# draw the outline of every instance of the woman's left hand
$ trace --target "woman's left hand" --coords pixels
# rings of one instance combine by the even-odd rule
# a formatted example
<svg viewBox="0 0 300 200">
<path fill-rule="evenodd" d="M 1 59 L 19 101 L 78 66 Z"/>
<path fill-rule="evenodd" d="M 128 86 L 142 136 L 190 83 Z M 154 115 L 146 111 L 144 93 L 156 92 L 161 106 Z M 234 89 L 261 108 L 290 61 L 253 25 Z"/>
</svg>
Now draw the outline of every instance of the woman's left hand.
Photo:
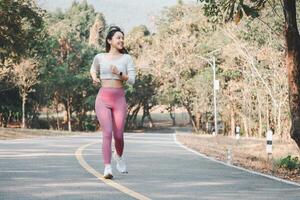
<svg viewBox="0 0 300 200">
<path fill-rule="evenodd" d="M 111 65 L 111 70 L 113 74 L 119 75 L 119 71 L 115 65 Z"/>
</svg>

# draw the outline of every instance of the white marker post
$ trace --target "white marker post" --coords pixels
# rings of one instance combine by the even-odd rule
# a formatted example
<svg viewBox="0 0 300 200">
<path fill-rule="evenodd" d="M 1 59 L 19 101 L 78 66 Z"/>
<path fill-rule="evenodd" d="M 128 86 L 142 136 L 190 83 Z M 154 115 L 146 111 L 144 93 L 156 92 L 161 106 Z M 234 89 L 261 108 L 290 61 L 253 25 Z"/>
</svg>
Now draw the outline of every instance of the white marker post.
<svg viewBox="0 0 300 200">
<path fill-rule="evenodd" d="M 227 164 L 230 165 L 232 164 L 232 156 L 231 147 L 228 147 L 227 150 Z"/>
<path fill-rule="evenodd" d="M 271 129 L 270 128 L 267 132 L 266 136 L 267 142 L 266 150 L 268 154 L 268 159 L 269 157 L 272 153 L 272 137 L 273 133 Z"/>
<path fill-rule="evenodd" d="M 235 136 L 236 140 L 239 140 L 240 138 L 240 127 L 238 124 L 235 128 Z"/>
</svg>

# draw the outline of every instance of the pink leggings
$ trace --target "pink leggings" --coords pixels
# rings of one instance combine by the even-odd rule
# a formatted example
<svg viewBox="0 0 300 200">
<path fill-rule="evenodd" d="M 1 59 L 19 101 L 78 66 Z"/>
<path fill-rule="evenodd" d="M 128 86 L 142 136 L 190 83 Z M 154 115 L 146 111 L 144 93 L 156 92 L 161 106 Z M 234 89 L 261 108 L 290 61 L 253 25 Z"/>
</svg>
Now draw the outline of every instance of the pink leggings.
<svg viewBox="0 0 300 200">
<path fill-rule="evenodd" d="M 97 117 L 102 129 L 103 136 L 102 149 L 104 164 L 111 164 L 111 149 L 112 135 L 114 136 L 115 144 L 115 148 L 118 155 L 122 157 L 124 145 L 124 140 L 123 135 L 126 116 L 127 110 L 127 106 L 125 97 L 125 93 L 123 88 L 101 88 L 97 96 L 95 104 L 95 109 Z"/>
</svg>

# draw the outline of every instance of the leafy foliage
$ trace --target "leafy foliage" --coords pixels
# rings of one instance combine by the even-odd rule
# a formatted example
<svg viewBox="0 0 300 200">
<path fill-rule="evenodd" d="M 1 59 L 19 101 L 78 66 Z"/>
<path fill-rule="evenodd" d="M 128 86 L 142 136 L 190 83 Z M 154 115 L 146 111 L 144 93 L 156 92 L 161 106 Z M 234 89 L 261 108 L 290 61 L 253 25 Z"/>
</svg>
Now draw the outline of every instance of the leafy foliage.
<svg viewBox="0 0 300 200">
<path fill-rule="evenodd" d="M 79 2 L 74 1 L 69 9 L 65 12 L 58 10 L 48 15 L 47 19 L 47 23 L 49 34 L 50 34 L 58 38 L 63 38 L 67 36 L 72 35 L 73 38 L 87 43 L 90 35 L 90 28 L 94 23 L 97 17 L 105 26 L 105 21 L 103 16 L 101 13 L 97 13 L 94 9 L 93 6 L 88 4 L 86 0 Z"/>
<path fill-rule="evenodd" d="M 226 22 L 234 20 L 236 22 L 234 23 L 239 23 L 241 19 L 245 16 L 255 18 L 259 16 L 261 8 L 263 8 L 267 1 L 268 0 L 196 0 L 199 2 L 203 3 L 204 12 L 206 16 L 208 16 L 212 17 L 212 21 L 215 22 L 219 22 L 224 21 Z"/>
<path fill-rule="evenodd" d="M 290 155 L 286 156 L 288 157 L 283 158 L 278 161 L 278 166 L 282 168 L 285 168 L 291 171 L 292 170 L 300 169 L 300 162 L 298 158 L 299 157 L 293 157 Z"/>
<path fill-rule="evenodd" d="M 40 40 L 40 35 L 43 29 L 43 14 L 42 10 L 35 5 L 33 1 L 29 0 L 20 0 L 16 1 L 8 0 L 1 0 L 0 3 L 0 58 L 1 67 L 3 65 L 5 60 L 9 59 L 18 60 L 20 56 L 24 55 L 30 51 L 33 47 L 35 40 Z"/>
</svg>

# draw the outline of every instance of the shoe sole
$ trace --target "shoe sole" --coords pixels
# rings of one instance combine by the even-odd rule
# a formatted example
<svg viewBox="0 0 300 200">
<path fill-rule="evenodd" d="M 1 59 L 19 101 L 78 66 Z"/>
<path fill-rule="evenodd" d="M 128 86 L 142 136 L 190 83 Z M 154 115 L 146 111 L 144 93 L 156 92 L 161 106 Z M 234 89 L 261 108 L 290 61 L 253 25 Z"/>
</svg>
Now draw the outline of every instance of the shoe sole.
<svg viewBox="0 0 300 200">
<path fill-rule="evenodd" d="M 106 179 L 112 179 L 113 177 L 113 175 L 112 174 L 108 174 L 103 177 Z"/>
</svg>

